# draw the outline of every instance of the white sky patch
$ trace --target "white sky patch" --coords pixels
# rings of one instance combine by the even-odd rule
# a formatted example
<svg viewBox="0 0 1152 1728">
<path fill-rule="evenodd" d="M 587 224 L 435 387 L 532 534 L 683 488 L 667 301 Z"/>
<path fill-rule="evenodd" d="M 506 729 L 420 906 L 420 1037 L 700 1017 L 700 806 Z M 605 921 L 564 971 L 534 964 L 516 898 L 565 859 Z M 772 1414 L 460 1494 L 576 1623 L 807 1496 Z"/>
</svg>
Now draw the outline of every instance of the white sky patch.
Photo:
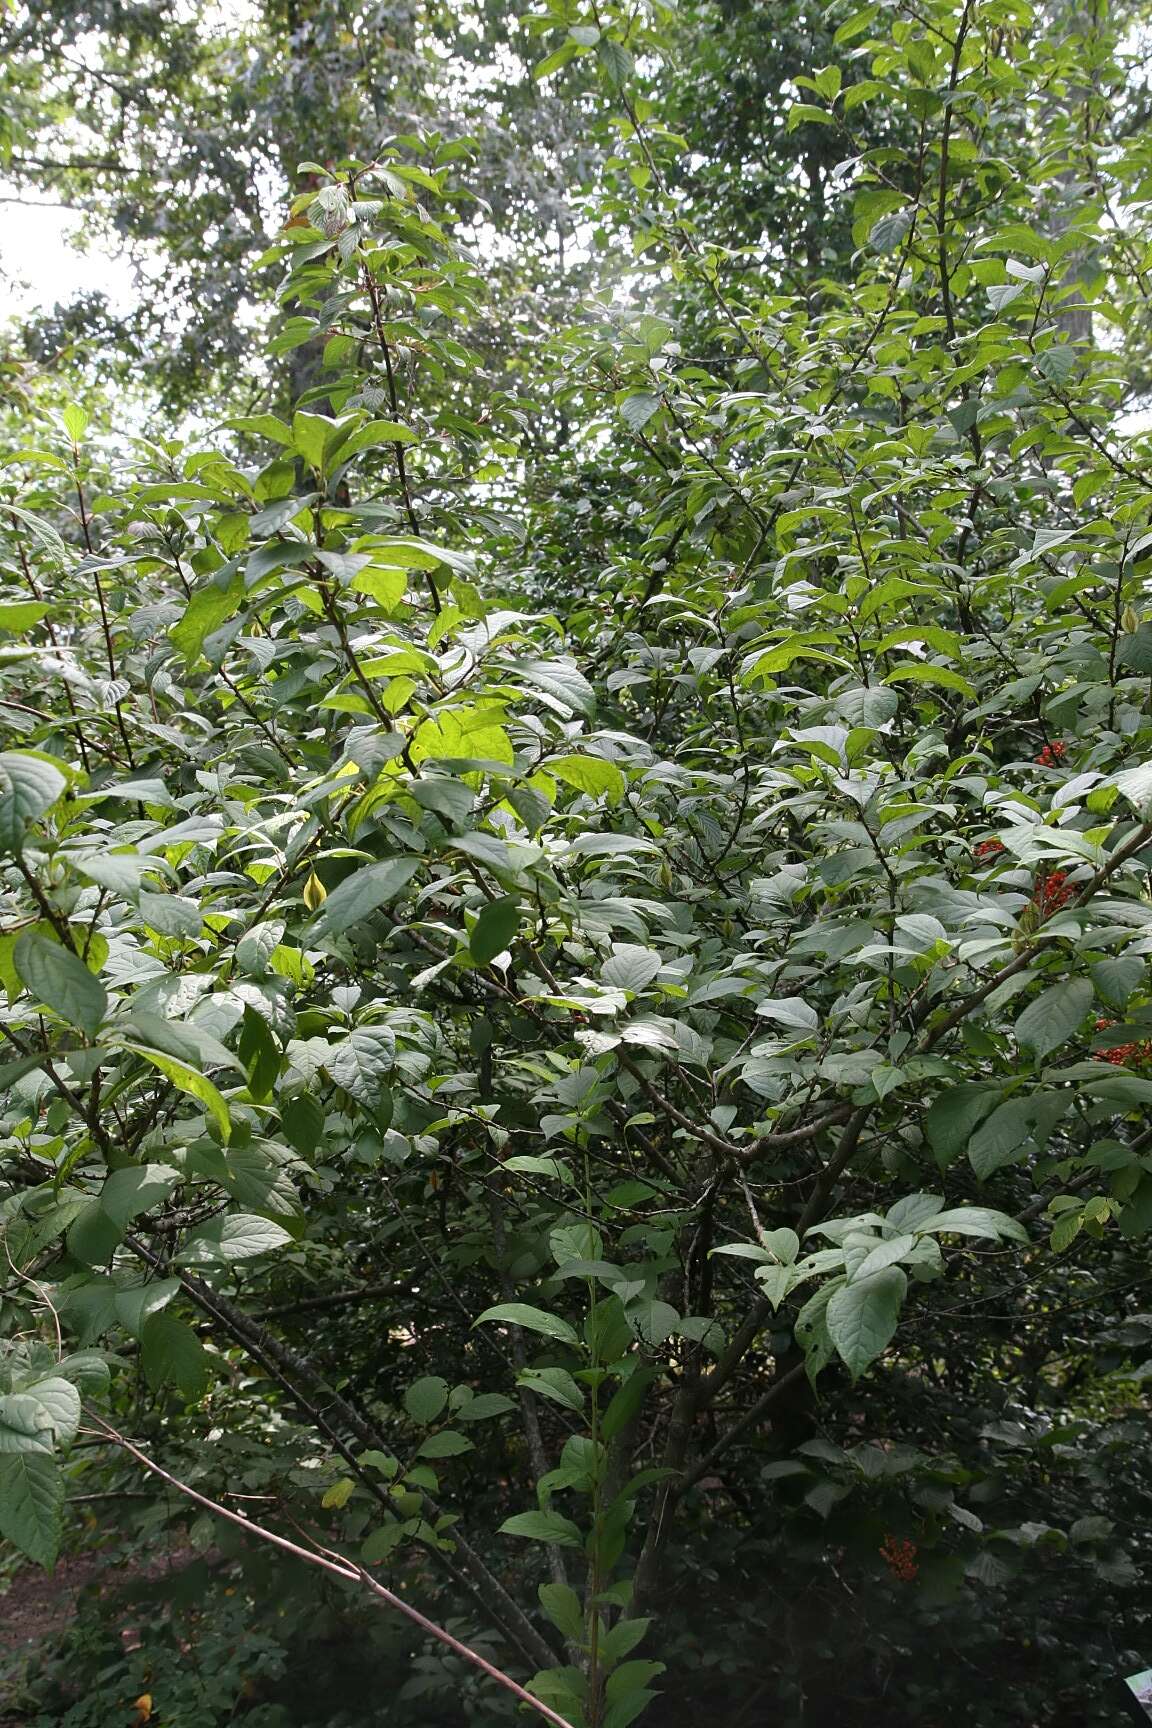
<svg viewBox="0 0 1152 1728">
<path fill-rule="evenodd" d="M 67 207 L 34 200 L 34 194 L 27 194 L 28 202 L 10 202 L 20 196 L 16 188 L 0 180 L 0 199 L 4 199 L 5 219 L 0 227 L 0 317 L 24 317 L 70 303 L 85 291 L 105 293 L 116 312 L 129 312 L 139 299 L 131 261 L 125 253 L 115 253 L 97 239 L 87 238 L 82 251 L 75 243 L 84 230 L 85 218 Z"/>
</svg>

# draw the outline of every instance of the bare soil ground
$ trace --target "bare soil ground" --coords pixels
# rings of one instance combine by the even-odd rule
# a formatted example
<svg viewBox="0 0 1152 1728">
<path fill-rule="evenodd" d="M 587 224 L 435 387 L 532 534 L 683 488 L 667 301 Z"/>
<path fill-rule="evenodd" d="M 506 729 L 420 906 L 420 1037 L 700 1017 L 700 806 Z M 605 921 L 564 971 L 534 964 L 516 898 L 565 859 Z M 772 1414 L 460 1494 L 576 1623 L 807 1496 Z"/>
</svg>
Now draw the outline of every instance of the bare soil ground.
<svg viewBox="0 0 1152 1728">
<path fill-rule="evenodd" d="M 50 1574 L 31 1566 L 22 1567 L 11 1579 L 5 1593 L 0 1596 L 0 1665 L 58 1637 L 69 1625 L 79 1593 L 94 1584 L 103 1598 L 144 1580 L 157 1579 L 179 1569 L 196 1557 L 192 1548 L 171 1550 L 144 1564 L 126 1567 L 122 1557 L 108 1551 L 63 1557 Z M 0 1688 L 0 1728 L 20 1728 L 20 1719 L 6 1712 L 11 1702 Z M 137 1636 L 128 1610 L 121 1634 L 126 1643 Z"/>
</svg>

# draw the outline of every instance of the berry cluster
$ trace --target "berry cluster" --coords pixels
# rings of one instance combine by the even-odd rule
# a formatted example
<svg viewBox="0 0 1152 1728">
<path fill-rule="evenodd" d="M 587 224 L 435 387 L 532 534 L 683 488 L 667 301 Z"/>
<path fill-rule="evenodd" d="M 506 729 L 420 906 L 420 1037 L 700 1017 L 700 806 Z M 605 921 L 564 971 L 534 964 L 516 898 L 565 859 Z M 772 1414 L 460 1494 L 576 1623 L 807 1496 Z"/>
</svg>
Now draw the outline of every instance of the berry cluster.
<svg viewBox="0 0 1152 1728">
<path fill-rule="evenodd" d="M 1097 1052 L 1101 1059 L 1116 1066 L 1125 1067 L 1152 1059 L 1152 1041 L 1133 1041 L 1115 1046 Z M 1105 1031 L 1115 1022 L 1102 1018 L 1096 1021 L 1096 1031 Z"/>
<path fill-rule="evenodd" d="M 902 1582 L 913 1582 L 918 1575 L 917 1546 L 912 1540 L 898 1538 L 890 1534 L 885 1536 L 879 1551 L 895 1577 Z"/>
<path fill-rule="evenodd" d="M 982 860 L 994 857 L 1005 850 L 1002 842 L 994 838 L 990 838 L 976 844 L 974 848 L 974 857 Z"/>
<path fill-rule="evenodd" d="M 1044 876 L 1037 884 L 1033 898 L 1033 903 L 1043 918 L 1047 918 L 1063 908 L 1074 898 L 1077 891 L 1074 884 L 1069 882 L 1067 871 L 1054 871 Z"/>
<path fill-rule="evenodd" d="M 1067 752 L 1067 745 L 1059 740 L 1045 745 L 1040 752 L 1034 759 L 1037 764 L 1043 766 L 1055 766 L 1064 758 Z"/>
</svg>

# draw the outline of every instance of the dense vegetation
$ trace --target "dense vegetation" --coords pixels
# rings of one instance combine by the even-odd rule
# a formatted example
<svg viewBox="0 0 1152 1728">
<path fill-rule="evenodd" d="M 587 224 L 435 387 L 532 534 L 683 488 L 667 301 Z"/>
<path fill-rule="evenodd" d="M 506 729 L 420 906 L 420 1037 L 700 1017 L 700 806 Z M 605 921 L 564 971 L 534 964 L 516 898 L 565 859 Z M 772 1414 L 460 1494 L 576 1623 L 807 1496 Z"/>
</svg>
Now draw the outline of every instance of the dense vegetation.
<svg viewBox="0 0 1152 1728">
<path fill-rule="evenodd" d="M 87 1601 L 59 1651 L 8 1665 L 9 1707 L 23 1723 L 433 1728 L 509 1722 L 530 1708 L 469 1659 L 476 1652 L 568 1724 L 1020 1724 L 1122 1720 L 1120 1677 L 1151 1661 L 1148 1247 L 1152 1218 L 1152 483 L 1139 419 L 1149 343 L 1152 161 L 1139 15 L 992 0 L 765 8 L 749 0 L 629 7 L 558 0 L 540 13 L 267 4 L 236 26 L 210 12 L 41 3 L 5 15 L 4 152 L 16 187 L 64 194 L 148 265 L 131 320 L 92 297 L 10 333 L 0 430 L 1 1226 L 0 1530 L 16 1565 L 95 1547 L 141 1596 Z M 447 1630 L 465 1650 L 381 1600 L 382 1589 Z M 329 1564 L 278 1551 L 242 1520 Z"/>
</svg>

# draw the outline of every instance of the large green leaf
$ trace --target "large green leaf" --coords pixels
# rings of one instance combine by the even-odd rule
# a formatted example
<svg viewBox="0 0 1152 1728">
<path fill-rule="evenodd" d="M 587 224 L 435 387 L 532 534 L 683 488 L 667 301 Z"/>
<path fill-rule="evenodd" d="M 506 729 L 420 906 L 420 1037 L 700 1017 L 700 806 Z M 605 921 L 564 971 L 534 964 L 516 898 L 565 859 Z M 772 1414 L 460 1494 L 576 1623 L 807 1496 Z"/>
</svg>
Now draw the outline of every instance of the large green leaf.
<svg viewBox="0 0 1152 1728">
<path fill-rule="evenodd" d="M 180 1177 L 170 1166 L 154 1164 L 121 1168 L 108 1176 L 100 1192 L 100 1206 L 117 1225 L 125 1226 L 135 1217 L 168 1199 L 178 1185 Z"/>
<path fill-rule="evenodd" d="M 1074 979 L 1054 985 L 1028 1004 L 1015 1022 L 1015 1035 L 1020 1045 L 1033 1051 L 1038 1058 L 1042 1058 L 1064 1043 L 1081 1028 L 1092 1006 L 1093 988 L 1088 979 Z"/>
<path fill-rule="evenodd" d="M 50 809 L 66 789 L 67 776 L 44 757 L 30 753 L 7 751 L 0 753 L 0 854 L 14 854 L 21 850 L 25 832 L 30 824 Z"/>
<path fill-rule="evenodd" d="M 531 1511 L 514 1515 L 505 1520 L 499 1527 L 499 1534 L 513 1535 L 564 1547 L 582 1547 L 582 1537 L 578 1526 L 558 1512 Z"/>
<path fill-rule="evenodd" d="M 469 936 L 469 949 L 472 959 L 480 965 L 487 965 L 500 953 L 510 946 L 519 928 L 520 903 L 517 895 L 500 896 L 484 905 Z"/>
<path fill-rule="evenodd" d="M 47 1453 L 0 1453 L 0 1534 L 36 1564 L 49 1568 L 55 1563 L 60 1544 L 65 1491 L 61 1469 L 56 1459 Z"/>
<path fill-rule="evenodd" d="M 1033 1113 L 1028 1097 L 1019 1097 L 1010 1100 L 999 1107 L 979 1126 L 969 1141 L 968 1158 L 976 1174 L 982 1181 L 1004 1165 L 1013 1162 L 1020 1149 L 1032 1137 Z"/>
<path fill-rule="evenodd" d="M 573 755 L 555 758 L 547 762 L 547 771 L 571 786 L 592 796 L 605 796 L 611 804 L 618 803 L 623 796 L 625 785 L 623 774 L 616 764 L 602 757 Z"/>
<path fill-rule="evenodd" d="M 412 1383 L 403 1395 L 405 1408 L 413 1420 L 422 1423 L 434 1421 L 441 1415 L 448 1402 L 449 1384 L 440 1376 L 424 1376 Z"/>
<path fill-rule="evenodd" d="M 130 1043 L 126 1047 L 158 1069 L 173 1085 L 196 1100 L 216 1123 L 222 1139 L 227 1143 L 231 1134 L 231 1123 L 226 1102 L 214 1084 L 184 1061 L 143 1045 Z"/>
<path fill-rule="evenodd" d="M 653 981 L 663 965 L 659 952 L 638 945 L 617 943 L 613 945 L 613 955 L 601 968 L 601 979 L 607 985 L 633 993 L 641 992 Z"/>
<path fill-rule="evenodd" d="M 1029 1240 L 1027 1232 L 1021 1224 L 1004 1213 L 989 1208 L 968 1206 L 938 1212 L 917 1226 L 918 1231 L 935 1234 L 952 1233 L 976 1237 L 1019 1241 L 1025 1243 Z"/>
<path fill-rule="evenodd" d="M 334 1083 L 341 1087 L 360 1103 L 371 1108 L 379 1103 L 384 1092 L 384 1078 L 395 1065 L 396 1038 L 389 1028 L 381 1026 L 367 1026 L 355 1029 L 334 1048 L 327 1061 L 328 1071 Z"/>
<path fill-rule="evenodd" d="M 169 632 L 170 640 L 189 664 L 194 663 L 203 650 L 204 642 L 240 607 L 244 594 L 243 576 L 236 575 L 224 586 L 214 579 L 195 592 L 189 601 L 181 618 Z"/>
<path fill-rule="evenodd" d="M 257 1215 L 241 1214 L 227 1214 L 199 1226 L 190 1234 L 178 1258 L 179 1262 L 186 1265 L 215 1264 L 230 1264 L 272 1253 L 293 1241 L 290 1233 L 274 1221 Z"/>
<path fill-rule="evenodd" d="M 0 1455 L 30 1452 L 52 1452 L 54 1424 L 51 1411 L 33 1395 L 28 1393 L 13 1393 L 0 1397 Z"/>
<path fill-rule="evenodd" d="M 413 856 L 399 856 L 359 869 L 333 889 L 318 912 L 313 933 L 317 939 L 342 933 L 397 897 L 409 882 L 419 866 L 420 858 Z"/>
<path fill-rule="evenodd" d="M 23 1383 L 21 1395 L 34 1397 L 46 1413 L 56 1448 L 67 1449 L 75 1438 L 81 1415 L 81 1401 L 78 1389 L 70 1380 L 58 1375 L 51 1375 L 42 1379 Z"/>
<path fill-rule="evenodd" d="M 578 1342 L 577 1334 L 568 1322 L 539 1308 L 525 1304 L 513 1302 L 499 1304 L 489 1308 L 480 1315 L 475 1323 L 498 1322 L 513 1324 L 575 1346 Z"/>
<path fill-rule="evenodd" d="M 36 1001 L 49 1007 L 70 1024 L 94 1036 L 107 1014 L 108 1004 L 107 994 L 101 982 L 75 953 L 33 931 L 25 931 L 16 942 L 13 959 L 16 971 Z"/>
<path fill-rule="evenodd" d="M 198 1400 L 206 1390 L 211 1376 L 210 1357 L 191 1327 L 177 1316 L 163 1311 L 150 1314 L 141 1331 L 141 1358 L 146 1378 L 153 1388 L 171 1384 L 190 1402 Z"/>
<path fill-rule="evenodd" d="M 827 1329 L 836 1350 L 854 1378 L 858 1378 L 883 1351 L 894 1335 L 907 1286 L 906 1276 L 897 1266 L 890 1266 L 857 1281 L 850 1282 L 835 1291 L 828 1303 L 826 1314 Z"/>
<path fill-rule="evenodd" d="M 924 1120 L 925 1132 L 939 1163 L 944 1167 L 963 1151 L 973 1132 L 996 1105 L 1002 1096 L 1002 1088 L 981 1082 L 970 1082 L 950 1089 L 938 1095 L 928 1110 Z"/>
<path fill-rule="evenodd" d="M 18 601 L 14 602 L 0 603 L 0 630 L 15 634 L 22 634 L 32 628 L 49 613 L 50 607 L 46 604 L 36 601 Z"/>
<path fill-rule="evenodd" d="M 594 689 L 572 660 L 549 660 L 527 659 L 514 662 L 515 671 L 533 693 L 543 698 L 562 713 L 590 717 L 595 711 L 596 700 Z"/>
</svg>

